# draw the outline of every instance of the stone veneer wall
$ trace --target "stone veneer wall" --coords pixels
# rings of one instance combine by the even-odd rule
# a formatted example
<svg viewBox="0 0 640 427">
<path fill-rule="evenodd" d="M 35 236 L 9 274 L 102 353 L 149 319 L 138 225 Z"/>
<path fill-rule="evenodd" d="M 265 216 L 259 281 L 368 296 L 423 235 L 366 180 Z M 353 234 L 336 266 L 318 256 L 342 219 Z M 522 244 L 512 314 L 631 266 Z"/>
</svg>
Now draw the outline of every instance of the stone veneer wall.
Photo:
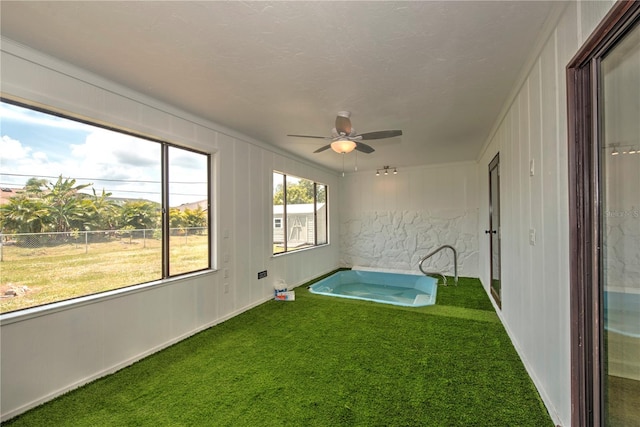
<svg viewBox="0 0 640 427">
<path fill-rule="evenodd" d="M 378 177 L 369 172 L 353 173 L 344 178 L 340 190 L 340 265 L 346 267 L 360 266 L 388 270 L 399 270 L 419 273 L 418 265 L 421 258 L 442 245 L 452 245 L 458 254 L 458 272 L 459 276 L 478 277 L 479 246 L 478 241 L 478 195 L 477 166 L 475 162 L 463 162 L 453 164 L 431 165 L 400 169 L 398 174 Z M 423 263 L 427 271 L 454 275 L 453 255 L 451 250 L 443 250 Z"/>
<path fill-rule="evenodd" d="M 409 271 L 413 270 L 418 271 L 418 264 L 421 258 L 433 250 L 445 244 L 451 245 L 456 249 L 458 257 L 458 275 L 477 277 L 478 247 L 475 231 L 477 227 L 477 210 L 455 210 L 425 211 L 405 210 L 403 211 L 386 211 L 364 212 L 357 216 L 343 220 L 341 230 L 341 265 L 346 266 L 360 266 Z M 424 263 L 424 270 L 454 275 L 453 256 L 451 250 L 442 250 Z"/>
<path fill-rule="evenodd" d="M 622 292 L 640 293 L 640 210 L 635 206 L 626 209 L 612 210 L 605 212 L 606 235 L 604 241 L 605 264 L 604 265 L 607 287 L 612 290 Z"/>
</svg>

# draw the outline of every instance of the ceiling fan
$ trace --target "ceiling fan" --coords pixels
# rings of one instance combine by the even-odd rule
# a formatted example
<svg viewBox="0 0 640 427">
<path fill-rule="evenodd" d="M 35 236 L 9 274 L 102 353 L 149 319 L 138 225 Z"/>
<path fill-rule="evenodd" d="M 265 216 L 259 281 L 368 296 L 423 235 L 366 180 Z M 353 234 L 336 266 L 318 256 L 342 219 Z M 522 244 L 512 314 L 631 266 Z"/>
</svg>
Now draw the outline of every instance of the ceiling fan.
<svg viewBox="0 0 640 427">
<path fill-rule="evenodd" d="M 286 135 L 292 137 L 313 138 L 331 140 L 331 143 L 315 150 L 314 153 L 322 152 L 330 148 L 341 155 L 356 150 L 367 154 L 375 151 L 374 148 L 362 142 L 364 140 L 371 140 L 389 138 L 403 135 L 401 130 L 388 130 L 371 132 L 359 134 L 352 128 L 350 118 L 351 113 L 348 111 L 339 111 L 336 118 L 335 126 L 332 130 L 330 137 L 303 135 Z"/>
</svg>

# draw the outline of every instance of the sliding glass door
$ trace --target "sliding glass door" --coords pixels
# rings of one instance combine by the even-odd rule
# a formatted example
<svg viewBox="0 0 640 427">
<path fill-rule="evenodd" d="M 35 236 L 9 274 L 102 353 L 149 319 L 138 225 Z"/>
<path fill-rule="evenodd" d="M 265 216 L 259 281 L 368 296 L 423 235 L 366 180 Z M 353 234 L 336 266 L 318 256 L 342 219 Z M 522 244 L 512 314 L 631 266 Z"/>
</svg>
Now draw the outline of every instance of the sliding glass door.
<svg viewBox="0 0 640 427">
<path fill-rule="evenodd" d="M 620 1 L 611 10 L 567 67 L 568 124 L 569 130 L 569 175 L 571 286 L 572 397 L 572 426 L 640 426 L 640 14 L 640 2 Z"/>
<path fill-rule="evenodd" d="M 603 361 L 604 424 L 610 426 L 640 426 L 640 23 L 634 26 L 600 61 L 599 101 L 601 113 L 600 120 L 600 162 L 599 185 L 601 193 L 601 251 L 600 256 L 602 312 L 603 316 Z"/>
</svg>

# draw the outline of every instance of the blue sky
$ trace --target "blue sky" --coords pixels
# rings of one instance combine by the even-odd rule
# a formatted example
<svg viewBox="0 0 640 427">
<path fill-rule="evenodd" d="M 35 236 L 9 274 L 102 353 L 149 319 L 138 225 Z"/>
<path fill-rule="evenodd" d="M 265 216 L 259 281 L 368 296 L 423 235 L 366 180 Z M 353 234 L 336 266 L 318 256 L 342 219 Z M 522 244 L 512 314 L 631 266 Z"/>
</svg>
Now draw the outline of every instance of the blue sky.
<svg viewBox="0 0 640 427">
<path fill-rule="evenodd" d="M 0 107 L 0 183 L 2 187 L 21 188 L 30 177 L 44 178 L 53 183 L 60 174 L 65 178 L 75 178 L 78 184 L 91 183 L 97 193 L 111 192 L 113 197 L 140 198 L 160 202 L 160 144 L 120 133 L 1 102 Z M 170 188 L 170 205 L 174 206 L 206 199 L 206 157 L 184 150 L 171 149 L 170 154 L 170 168 L 172 184 Z"/>
</svg>

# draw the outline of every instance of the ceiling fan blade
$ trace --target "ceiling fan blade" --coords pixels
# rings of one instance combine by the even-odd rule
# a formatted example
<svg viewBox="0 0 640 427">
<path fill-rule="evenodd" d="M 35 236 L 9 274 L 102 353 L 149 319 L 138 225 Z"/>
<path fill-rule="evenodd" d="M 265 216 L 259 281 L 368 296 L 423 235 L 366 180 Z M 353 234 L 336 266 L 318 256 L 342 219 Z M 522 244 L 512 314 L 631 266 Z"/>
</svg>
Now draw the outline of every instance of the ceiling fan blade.
<svg viewBox="0 0 640 427">
<path fill-rule="evenodd" d="M 326 137 L 320 136 L 302 135 L 290 134 L 286 136 L 293 137 L 309 138 L 324 139 L 329 139 Z"/>
<path fill-rule="evenodd" d="M 368 145 L 361 142 L 353 141 L 357 143 L 356 144 L 355 150 L 368 154 L 373 152 L 375 151 L 374 148 Z"/>
<path fill-rule="evenodd" d="M 383 131 L 378 131 L 365 133 L 361 134 L 363 140 L 370 140 L 379 139 L 390 138 L 403 135 L 402 130 L 387 130 Z"/>
<path fill-rule="evenodd" d="M 324 151 L 330 148 L 331 146 L 331 144 L 329 144 L 327 145 L 322 147 L 317 149 L 317 150 L 314 151 L 314 153 L 319 153 Z"/>
<path fill-rule="evenodd" d="M 335 128 L 339 134 L 350 135 L 351 129 L 350 112 L 344 111 L 339 111 L 335 123 Z"/>
</svg>

